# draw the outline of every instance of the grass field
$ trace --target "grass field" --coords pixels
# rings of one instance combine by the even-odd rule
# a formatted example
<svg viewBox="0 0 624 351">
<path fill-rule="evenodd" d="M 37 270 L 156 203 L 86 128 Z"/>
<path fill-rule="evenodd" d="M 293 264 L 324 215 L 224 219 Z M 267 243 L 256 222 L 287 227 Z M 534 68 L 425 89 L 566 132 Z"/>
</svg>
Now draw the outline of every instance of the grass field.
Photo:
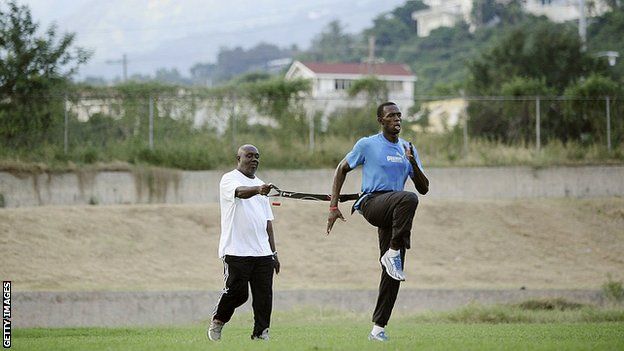
<svg viewBox="0 0 624 351">
<path fill-rule="evenodd" d="M 179 327 L 125 328 L 19 329 L 14 331 L 13 344 L 14 350 L 361 350 L 583 350 L 624 350 L 624 310 L 601 311 L 587 308 L 570 311 L 521 311 L 516 308 L 469 308 L 442 314 L 409 316 L 393 319 L 386 329 L 392 340 L 384 344 L 366 340 L 370 325 L 368 315 L 336 312 L 323 315 L 309 311 L 282 312 L 274 314 L 270 342 L 253 341 L 249 339 L 253 319 L 249 313 L 238 314 L 224 329 L 222 340 L 217 343 L 209 341 L 205 334 L 205 324 Z M 500 314 L 489 322 L 468 322 L 464 317 L 492 316 Z M 522 315 L 525 322 L 517 323 L 499 317 L 506 315 Z"/>
</svg>

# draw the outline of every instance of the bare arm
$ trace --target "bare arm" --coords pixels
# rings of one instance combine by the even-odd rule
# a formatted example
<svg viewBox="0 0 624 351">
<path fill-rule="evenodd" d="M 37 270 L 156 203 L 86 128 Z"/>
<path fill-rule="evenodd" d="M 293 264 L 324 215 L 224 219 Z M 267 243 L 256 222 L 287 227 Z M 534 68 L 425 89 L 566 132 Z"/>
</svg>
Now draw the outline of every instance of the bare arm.
<svg viewBox="0 0 624 351">
<path fill-rule="evenodd" d="M 265 184 L 258 186 L 240 186 L 235 189 L 235 197 L 243 199 L 247 199 L 259 194 L 262 195 L 267 195 L 270 191 L 273 186 L 272 184 Z"/>
<path fill-rule="evenodd" d="M 340 193 L 348 172 L 352 170 L 345 158 L 339 164 L 336 169 L 334 176 L 332 188 L 332 192 L 330 204 L 330 209 L 328 217 L 327 226 L 327 230 L 326 234 L 329 234 L 336 220 L 339 218 L 344 221 L 345 220 L 341 212 L 338 207 Z"/>
<path fill-rule="evenodd" d="M 268 235 L 268 239 L 270 246 L 271 249 L 274 254 L 273 253 L 273 258 L 275 262 L 275 267 L 274 267 L 276 275 L 277 274 L 279 274 L 280 268 L 280 263 L 277 256 L 277 252 L 275 244 L 273 228 L 272 223 L 272 221 L 268 220 L 266 230 Z"/>
<path fill-rule="evenodd" d="M 411 178 L 414 184 L 416 189 L 420 194 L 424 195 L 428 192 L 429 188 L 429 181 L 425 174 L 422 171 L 418 165 L 414 156 L 412 152 L 412 146 L 410 142 L 410 147 L 405 147 L 407 157 L 412 167 L 414 175 Z"/>
</svg>

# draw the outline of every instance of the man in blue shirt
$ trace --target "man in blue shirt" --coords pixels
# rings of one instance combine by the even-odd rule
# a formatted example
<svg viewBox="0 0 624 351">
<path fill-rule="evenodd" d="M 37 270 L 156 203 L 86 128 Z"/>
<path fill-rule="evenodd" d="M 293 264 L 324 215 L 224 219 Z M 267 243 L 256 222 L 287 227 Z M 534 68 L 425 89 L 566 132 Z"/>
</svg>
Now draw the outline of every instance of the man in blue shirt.
<svg viewBox="0 0 624 351">
<path fill-rule="evenodd" d="M 387 337 L 384 329 L 388 322 L 398 294 L 400 282 L 406 280 L 403 270 L 406 250 L 410 248 L 410 237 L 413 218 L 418 204 L 418 198 L 415 193 L 402 190 L 409 175 L 420 194 L 427 194 L 429 187 L 429 181 L 423 172 L 418 153 L 411 143 L 399 138 L 401 127 L 401 111 L 394 102 L 385 102 L 377 108 L 377 119 L 382 129 L 381 133 L 360 139 L 337 167 L 333 180 L 332 193 L 327 224 L 328 235 L 337 219 L 345 220 L 338 206 L 339 194 L 346 178 L 347 173 L 358 166 L 362 166 L 362 195 L 354 205 L 354 209 L 361 213 L 367 221 L 378 228 L 380 255 L 382 270 L 378 299 L 373 316 L 373 328 L 369 336 L 370 340 L 386 341 Z"/>
</svg>

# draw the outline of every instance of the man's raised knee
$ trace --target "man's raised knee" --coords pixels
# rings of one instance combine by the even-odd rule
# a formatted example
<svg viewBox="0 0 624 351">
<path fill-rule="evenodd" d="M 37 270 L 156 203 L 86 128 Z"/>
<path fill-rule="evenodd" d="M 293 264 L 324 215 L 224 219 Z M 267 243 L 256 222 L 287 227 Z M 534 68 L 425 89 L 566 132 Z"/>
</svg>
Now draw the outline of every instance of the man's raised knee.
<svg viewBox="0 0 624 351">
<path fill-rule="evenodd" d="M 419 201 L 418 198 L 418 197 L 415 193 L 411 192 L 405 191 L 403 195 L 402 202 L 415 206 L 417 206 Z"/>
</svg>

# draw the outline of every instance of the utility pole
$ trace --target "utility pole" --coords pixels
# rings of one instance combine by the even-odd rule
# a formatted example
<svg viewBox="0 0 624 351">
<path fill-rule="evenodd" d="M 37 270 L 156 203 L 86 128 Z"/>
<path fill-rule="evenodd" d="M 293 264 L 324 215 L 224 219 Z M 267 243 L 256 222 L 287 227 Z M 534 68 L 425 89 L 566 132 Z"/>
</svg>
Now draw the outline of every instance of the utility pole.
<svg viewBox="0 0 624 351">
<path fill-rule="evenodd" d="M 368 37 L 368 40 L 369 51 L 367 63 L 368 61 L 368 74 L 372 74 L 373 72 L 372 65 L 374 65 L 375 57 L 375 37 L 376 36 L 372 35 Z"/>
<path fill-rule="evenodd" d="M 375 71 L 374 66 L 376 64 L 383 63 L 385 59 L 381 58 L 376 58 L 375 55 L 375 44 L 376 38 L 374 35 L 370 35 L 368 39 L 368 57 L 363 60 L 367 65 L 367 73 L 370 75 L 374 75 Z"/>
<path fill-rule="evenodd" d="M 68 131 L 69 127 L 68 104 L 68 96 L 66 92 L 64 95 L 64 155 L 67 155 L 68 151 Z"/>
<path fill-rule="evenodd" d="M 123 73 L 123 81 L 126 82 L 127 80 L 127 65 L 128 63 L 127 56 L 125 53 L 122 55 L 122 59 L 118 60 L 107 60 L 106 63 L 109 64 L 120 64 L 122 65 Z"/>
<path fill-rule="evenodd" d="M 579 0 L 579 34 L 581 41 L 581 50 L 586 52 L 587 48 L 587 24 L 586 15 L 585 0 Z"/>
</svg>

